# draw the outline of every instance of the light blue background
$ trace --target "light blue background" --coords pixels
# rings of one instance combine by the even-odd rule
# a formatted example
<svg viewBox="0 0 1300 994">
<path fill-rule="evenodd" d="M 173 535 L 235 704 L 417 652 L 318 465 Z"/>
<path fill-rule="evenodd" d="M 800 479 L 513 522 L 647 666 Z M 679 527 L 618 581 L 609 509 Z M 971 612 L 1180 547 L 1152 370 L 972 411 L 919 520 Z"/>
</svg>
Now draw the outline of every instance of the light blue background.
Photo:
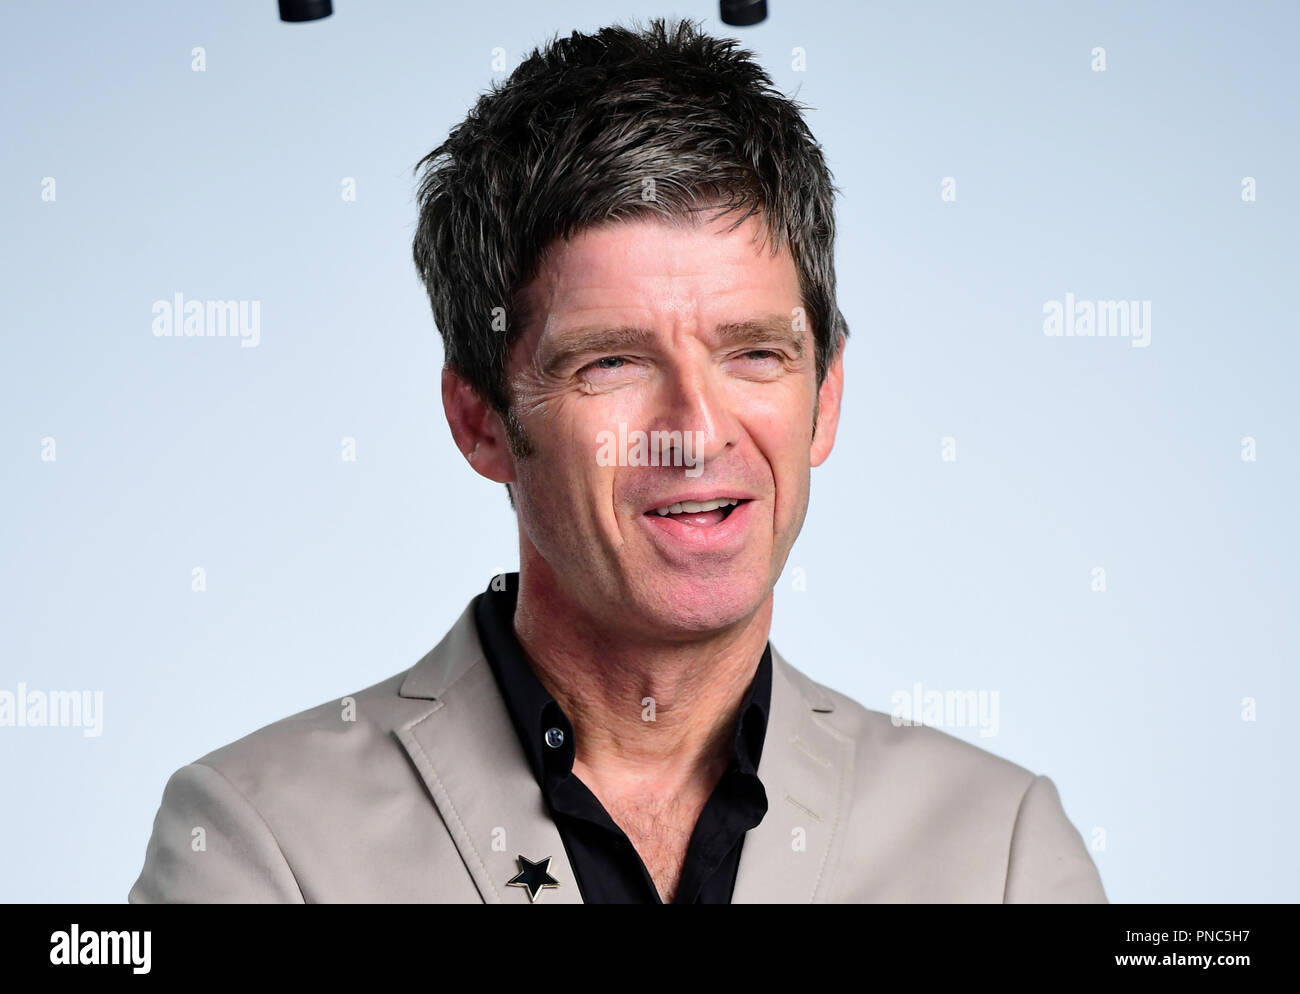
<svg viewBox="0 0 1300 994">
<path fill-rule="evenodd" d="M 852 329 L 838 449 L 814 475 L 812 509 L 778 592 L 772 642 L 811 676 L 883 712 L 898 688 L 997 690 L 1000 734 L 947 730 L 1051 778 L 1085 839 L 1105 830 L 1096 861 L 1113 902 L 1300 900 L 1296 789 L 1297 603 L 1297 137 L 1294 3 L 804 3 L 776 0 L 764 26 L 730 30 L 716 20 L 716 4 L 363 2 L 340 0 L 326 22 L 288 26 L 264 3 L 20 3 L 1 12 L 3 289 L 0 688 L 103 690 L 103 736 L 68 728 L 0 728 L 0 899 L 122 902 L 139 871 L 164 781 L 174 769 L 271 721 L 366 686 L 414 664 L 497 570 L 517 566 L 515 526 L 503 489 L 472 474 L 451 444 L 438 393 L 441 345 L 410 258 L 415 162 L 439 142 L 492 80 L 496 46 L 510 68 L 551 34 L 665 13 L 690 16 L 756 50 L 778 86 L 803 102 L 840 187 L 839 300 Z M 154 338 L 151 306 L 174 295 L 261 301 L 261 341 Z M 1044 337 L 1043 303 L 1076 297 L 1152 301 L 1152 343 Z M 357 438 L 358 461 L 341 461 L 341 437 Z M 1241 460 L 1242 436 L 1257 439 L 1258 461 Z M 191 591 L 192 567 L 207 569 L 207 592 Z M 1241 201 L 1244 176 L 1258 181 L 1258 202 Z M 206 48 L 206 72 L 190 71 L 193 47 Z M 343 177 L 356 177 L 357 202 L 340 198 Z M 56 178 L 57 201 L 41 201 L 42 178 Z M 957 461 L 940 459 L 942 437 L 956 439 Z M 1094 46 L 1106 48 L 1106 72 L 1090 70 Z M 1094 566 L 1106 569 L 1107 591 L 1090 590 Z M 57 462 L 41 461 L 44 437 L 56 439 Z M 941 201 L 940 180 L 951 176 L 958 200 Z M 1241 720 L 1245 697 L 1257 700 L 1257 721 Z"/>
</svg>

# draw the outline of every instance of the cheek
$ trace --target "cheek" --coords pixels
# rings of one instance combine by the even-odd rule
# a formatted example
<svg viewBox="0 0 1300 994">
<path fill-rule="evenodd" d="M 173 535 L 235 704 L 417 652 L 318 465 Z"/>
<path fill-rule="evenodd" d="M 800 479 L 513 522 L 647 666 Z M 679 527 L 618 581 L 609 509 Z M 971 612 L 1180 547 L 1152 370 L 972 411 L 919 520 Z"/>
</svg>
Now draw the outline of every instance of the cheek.
<svg viewBox="0 0 1300 994">
<path fill-rule="evenodd" d="M 781 426 L 779 434 L 771 440 L 772 447 L 769 451 L 769 464 L 773 472 L 775 497 L 774 508 L 774 529 L 779 532 L 799 523 L 807 506 L 810 484 L 810 444 L 811 428 L 804 430 L 787 422 Z"/>
<path fill-rule="evenodd" d="M 551 536 L 550 544 L 559 555 L 571 555 L 577 546 L 590 544 L 591 536 L 606 534 L 617 527 L 613 517 L 613 497 L 616 468 L 598 465 L 596 442 L 579 437 L 549 437 L 544 447 L 538 445 L 534 456 L 517 464 L 517 477 L 527 496 L 528 531 L 538 545 L 543 536 Z"/>
</svg>

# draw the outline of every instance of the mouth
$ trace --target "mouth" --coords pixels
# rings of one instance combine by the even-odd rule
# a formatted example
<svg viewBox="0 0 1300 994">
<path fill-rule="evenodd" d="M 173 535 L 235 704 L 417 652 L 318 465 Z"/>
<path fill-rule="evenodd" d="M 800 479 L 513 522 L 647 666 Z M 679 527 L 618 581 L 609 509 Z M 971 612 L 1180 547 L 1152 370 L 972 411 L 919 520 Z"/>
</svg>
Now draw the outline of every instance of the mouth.
<svg viewBox="0 0 1300 994">
<path fill-rule="evenodd" d="M 664 560 L 681 567 L 697 568 L 701 555 L 731 559 L 742 555 L 757 534 L 759 503 L 755 498 L 723 494 L 718 496 L 704 495 L 698 500 L 684 500 L 652 508 L 639 516 L 647 536 Z"/>
<path fill-rule="evenodd" d="M 750 502 L 751 498 L 721 496 L 716 498 L 697 501 L 681 501 L 659 507 L 645 512 L 643 516 L 653 519 L 666 519 L 686 527 L 695 528 L 709 528 L 719 525 L 741 506 Z"/>
</svg>

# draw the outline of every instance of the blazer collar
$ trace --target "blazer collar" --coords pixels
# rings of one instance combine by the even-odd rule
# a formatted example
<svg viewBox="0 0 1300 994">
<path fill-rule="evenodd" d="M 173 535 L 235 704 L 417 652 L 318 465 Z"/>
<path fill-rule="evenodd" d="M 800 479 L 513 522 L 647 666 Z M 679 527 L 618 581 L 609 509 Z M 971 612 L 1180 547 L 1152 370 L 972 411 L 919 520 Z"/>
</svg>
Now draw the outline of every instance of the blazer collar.
<svg viewBox="0 0 1300 994">
<path fill-rule="evenodd" d="M 506 884 L 518 872 L 517 855 L 535 861 L 551 857 L 549 872 L 561 885 L 541 891 L 537 903 L 583 903 L 560 833 L 550 816 L 480 644 L 471 601 L 441 641 L 410 670 L 399 688 L 400 697 L 433 701 L 428 711 L 395 731 L 429 791 L 485 903 L 527 901 L 526 892 Z M 772 645 L 772 695 L 765 743 L 757 772 L 768 794 L 769 808 L 761 823 L 745 835 L 732 903 L 803 903 L 824 900 L 842 842 L 840 829 L 852 780 L 853 742 L 821 718 L 834 711 L 834 701 L 819 686 L 788 664 Z"/>
</svg>

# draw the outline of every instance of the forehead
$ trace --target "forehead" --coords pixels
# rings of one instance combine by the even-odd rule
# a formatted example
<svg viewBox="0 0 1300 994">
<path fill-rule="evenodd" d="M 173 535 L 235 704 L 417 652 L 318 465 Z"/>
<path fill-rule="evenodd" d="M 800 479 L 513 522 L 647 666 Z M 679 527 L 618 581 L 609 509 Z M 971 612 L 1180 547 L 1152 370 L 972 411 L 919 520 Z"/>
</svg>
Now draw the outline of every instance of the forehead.
<svg viewBox="0 0 1300 994">
<path fill-rule="evenodd" d="M 677 222 L 656 218 L 625 220 L 585 230 L 548 247 L 537 275 L 518 295 L 525 324 L 520 344 L 531 352 L 543 338 L 563 335 L 567 329 L 604 324 L 633 324 L 667 330 L 683 327 L 703 329 L 750 318 L 757 313 L 788 313 L 800 303 L 797 269 L 786 245 L 774 253 L 765 239 L 761 219 L 756 215 L 729 231 L 736 218 Z"/>
</svg>

